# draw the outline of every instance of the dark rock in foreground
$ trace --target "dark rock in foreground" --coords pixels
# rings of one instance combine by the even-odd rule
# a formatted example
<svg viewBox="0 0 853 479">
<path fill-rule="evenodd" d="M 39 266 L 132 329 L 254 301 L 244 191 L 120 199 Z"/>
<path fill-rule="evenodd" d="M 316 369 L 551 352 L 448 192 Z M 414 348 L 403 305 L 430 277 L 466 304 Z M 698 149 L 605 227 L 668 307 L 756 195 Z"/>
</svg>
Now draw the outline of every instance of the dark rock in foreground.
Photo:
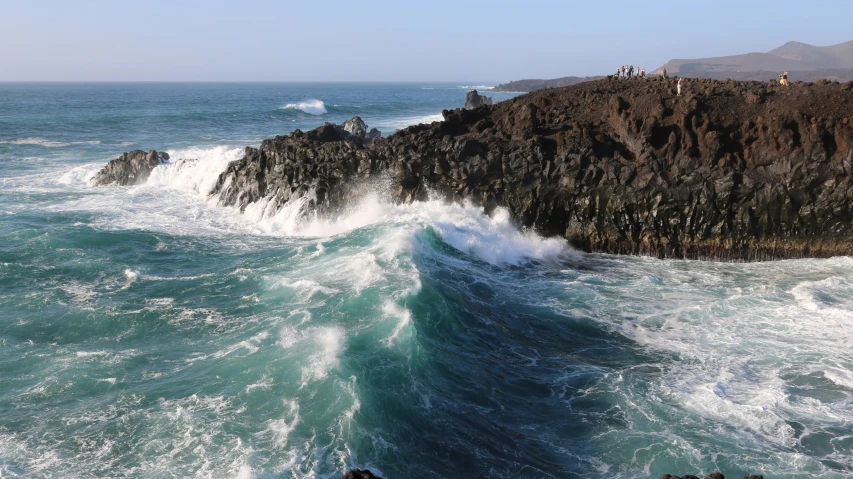
<svg viewBox="0 0 853 479">
<path fill-rule="evenodd" d="M 482 95 L 478 94 L 477 90 L 472 90 L 467 93 L 463 109 L 469 110 L 477 108 L 484 105 L 494 105 L 492 98 Z"/>
<path fill-rule="evenodd" d="M 163 162 L 169 160 L 169 155 L 164 152 L 158 152 L 154 150 L 147 152 L 140 150 L 136 150 L 125 153 L 121 156 L 109 162 L 91 181 L 96 185 L 131 185 L 143 183 L 148 179 L 152 170 Z"/>
<path fill-rule="evenodd" d="M 380 477 L 374 475 L 370 470 L 354 469 L 349 471 L 342 476 L 342 479 L 383 479 Z"/>
</svg>

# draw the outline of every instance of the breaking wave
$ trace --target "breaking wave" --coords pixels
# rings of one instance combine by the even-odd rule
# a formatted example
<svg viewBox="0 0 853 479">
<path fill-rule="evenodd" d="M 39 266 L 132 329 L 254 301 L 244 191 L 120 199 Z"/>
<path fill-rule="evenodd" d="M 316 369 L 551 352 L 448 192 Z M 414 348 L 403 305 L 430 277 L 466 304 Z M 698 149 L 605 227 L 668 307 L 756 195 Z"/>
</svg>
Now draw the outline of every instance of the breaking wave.
<svg viewBox="0 0 853 479">
<path fill-rule="evenodd" d="M 311 99 L 296 103 L 290 103 L 280 108 L 284 110 L 298 110 L 311 115 L 322 115 L 328 113 L 325 105 L 322 100 Z"/>
</svg>

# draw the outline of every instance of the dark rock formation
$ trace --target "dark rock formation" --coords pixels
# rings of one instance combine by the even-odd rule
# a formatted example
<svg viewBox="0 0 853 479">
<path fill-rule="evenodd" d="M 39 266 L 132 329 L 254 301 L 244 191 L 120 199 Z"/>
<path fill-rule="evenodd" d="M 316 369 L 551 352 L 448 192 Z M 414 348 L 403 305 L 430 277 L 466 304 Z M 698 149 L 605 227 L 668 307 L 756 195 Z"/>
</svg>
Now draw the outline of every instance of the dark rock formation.
<svg viewBox="0 0 853 479">
<path fill-rule="evenodd" d="M 543 89 L 552 88 L 557 88 L 575 85 L 582 82 L 599 80 L 605 78 L 604 76 L 580 77 L 571 76 L 553 79 L 528 79 L 512 81 L 505 84 L 500 84 L 494 87 L 491 91 L 500 92 L 530 92 Z"/>
<path fill-rule="evenodd" d="M 342 479 L 383 479 L 380 477 L 374 475 L 370 470 L 354 469 L 349 471 L 342 476 Z"/>
<path fill-rule="evenodd" d="M 463 108 L 467 110 L 475 109 L 481 106 L 486 105 L 493 105 L 493 101 L 492 98 L 478 94 L 477 90 L 472 90 L 467 93 L 465 101 Z"/>
<path fill-rule="evenodd" d="M 333 124 L 264 141 L 259 149 L 247 148 L 245 157 L 231 164 L 220 177 L 214 192 L 223 204 L 243 207 L 266 196 L 280 206 L 296 198 L 320 212 L 340 206 L 352 199 L 363 179 L 390 177 L 392 197 L 405 202 L 427 198 L 430 192 L 454 201 L 468 199 L 484 206 L 487 211 L 504 206 L 520 226 L 531 227 L 544 234 L 564 236 L 574 246 L 585 251 L 733 261 L 853 255 L 853 90 L 839 83 L 793 84 L 787 88 L 774 83 L 685 79 L 684 96 L 676 98 L 674 81 L 647 79 L 634 81 L 602 80 L 560 89 L 544 90 L 473 110 L 443 111 L 444 121 L 410 127 L 389 137 L 365 144 L 341 134 Z"/>
<path fill-rule="evenodd" d="M 380 131 L 374 128 L 367 130 L 368 127 L 360 117 L 356 116 L 351 119 L 336 127 L 340 136 L 344 139 L 352 139 L 360 143 L 372 141 L 382 136 Z"/>
<path fill-rule="evenodd" d="M 757 260 L 853 254 L 853 221 L 851 173 L 853 166 L 853 93 L 840 83 L 796 84 L 786 88 L 771 83 L 685 80 L 685 97 L 674 96 L 674 83 L 661 80 L 615 81 L 603 80 L 561 89 L 545 90 L 474 110 L 444 111 L 445 121 L 411 127 L 365 148 L 353 141 L 325 140 L 328 127 L 264 141 L 259 150 L 248 149 L 246 158 L 231 165 L 216 189 L 223 203 L 244 206 L 264 196 L 273 196 L 280 205 L 295 195 L 308 195 L 310 207 L 335 207 L 350 199 L 353 180 L 389 173 L 394 179 L 394 195 L 401 201 L 424 199 L 430 189 L 452 200 L 470 199 L 490 209 L 505 206 L 519 223 L 549 235 L 561 235 L 584 251 L 653 255 L 660 257 L 730 260 Z"/>
<path fill-rule="evenodd" d="M 158 152 L 152 149 L 147 153 L 141 150 L 136 150 L 124 153 L 123 155 L 111 161 L 99 172 L 92 178 L 92 182 L 96 185 L 131 185 L 143 183 L 147 180 L 152 170 L 161 163 L 169 159 L 169 155 L 164 152 Z"/>
</svg>

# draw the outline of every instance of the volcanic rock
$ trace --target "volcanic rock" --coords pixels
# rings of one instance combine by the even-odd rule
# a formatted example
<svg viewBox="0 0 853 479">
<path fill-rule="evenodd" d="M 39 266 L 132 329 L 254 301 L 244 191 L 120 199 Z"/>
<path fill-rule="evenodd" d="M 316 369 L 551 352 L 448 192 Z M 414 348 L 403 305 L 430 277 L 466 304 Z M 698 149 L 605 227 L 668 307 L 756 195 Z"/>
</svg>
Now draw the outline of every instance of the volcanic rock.
<svg viewBox="0 0 853 479">
<path fill-rule="evenodd" d="M 477 90 L 472 90 L 467 93 L 463 109 L 469 110 L 477 108 L 484 105 L 494 105 L 492 98 L 478 94 Z"/>
<path fill-rule="evenodd" d="M 342 476 L 342 479 L 383 479 L 380 477 L 374 475 L 370 470 L 354 469 L 349 471 Z"/>
<path fill-rule="evenodd" d="M 853 255 L 853 121 L 853 92 L 839 83 L 782 85 L 768 83 L 685 79 L 682 97 L 675 96 L 675 81 L 638 79 L 634 81 L 604 80 L 585 82 L 570 87 L 538 91 L 490 106 L 441 112 L 445 121 L 409 127 L 387 138 L 364 144 L 339 134 L 334 125 L 265 140 L 258 149 L 250 148 L 221 175 L 213 192 L 222 204 L 242 207 L 266 197 L 278 208 L 297 198 L 306 210 L 322 213 L 340 208 L 359 195 L 360 185 L 373 178 L 388 178 L 389 194 L 395 201 L 408 202 L 439 196 L 451 201 L 470 201 L 490 212 L 497 207 L 505 208 L 519 225 L 547 235 L 561 236 L 583 251 L 733 261 Z"/>
<path fill-rule="evenodd" d="M 170 157 L 167 153 L 154 150 L 147 152 L 140 150 L 133 151 L 124 153 L 123 155 L 111 161 L 99 172 L 92 179 L 93 184 L 98 185 L 131 185 L 143 183 L 147 180 L 152 170 L 163 162 L 167 161 Z"/>
</svg>

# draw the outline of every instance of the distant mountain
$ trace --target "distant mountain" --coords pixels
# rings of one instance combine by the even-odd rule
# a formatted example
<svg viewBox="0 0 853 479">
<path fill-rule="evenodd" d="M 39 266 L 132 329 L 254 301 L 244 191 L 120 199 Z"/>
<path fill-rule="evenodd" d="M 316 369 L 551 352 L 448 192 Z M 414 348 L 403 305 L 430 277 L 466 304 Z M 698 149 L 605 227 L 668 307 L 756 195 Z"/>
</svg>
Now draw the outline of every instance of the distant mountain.
<svg viewBox="0 0 853 479">
<path fill-rule="evenodd" d="M 586 77 L 578 77 L 571 76 L 561 78 L 548 80 L 540 79 L 529 79 L 513 81 L 495 86 L 491 91 L 514 92 L 530 92 L 541 89 L 562 87 L 574 85 L 585 81 L 598 80 L 605 77 L 600 76 Z"/>
<path fill-rule="evenodd" d="M 652 73 L 661 74 L 665 68 L 668 74 L 678 74 L 684 76 L 705 76 L 709 74 L 725 72 L 752 72 L 767 71 L 771 72 L 794 71 L 804 71 L 822 69 L 848 69 L 853 68 L 853 41 L 830 46 L 820 47 L 798 42 L 792 41 L 766 53 L 750 53 L 738 55 L 698 59 L 673 59 Z"/>
</svg>

